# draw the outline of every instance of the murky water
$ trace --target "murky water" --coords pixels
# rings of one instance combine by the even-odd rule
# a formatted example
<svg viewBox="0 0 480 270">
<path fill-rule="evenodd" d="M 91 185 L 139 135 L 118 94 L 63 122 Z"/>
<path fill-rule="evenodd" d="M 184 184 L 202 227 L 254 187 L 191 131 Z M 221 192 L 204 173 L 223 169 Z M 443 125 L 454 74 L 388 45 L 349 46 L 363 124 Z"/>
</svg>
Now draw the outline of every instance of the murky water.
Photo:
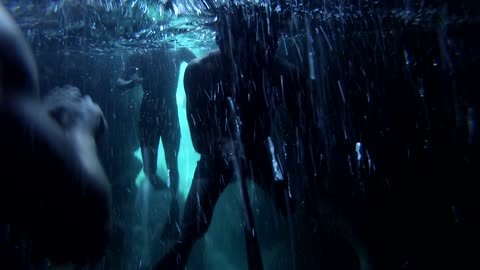
<svg viewBox="0 0 480 270">
<path fill-rule="evenodd" d="M 272 157 L 278 175 L 289 179 L 288 193 L 296 198 L 295 205 L 284 215 L 275 208 L 270 195 L 247 178 L 248 192 L 264 269 L 457 269 L 478 269 L 477 248 L 479 216 L 474 205 L 478 204 L 479 178 L 475 169 L 479 135 L 477 124 L 479 103 L 476 78 L 480 59 L 478 33 L 480 10 L 476 1 L 351 1 L 245 1 L 265 6 L 272 2 L 281 3 L 282 23 L 277 55 L 289 61 L 304 74 L 316 132 L 308 145 L 301 141 L 289 112 L 279 109 L 273 124 L 278 132 L 272 136 Z M 113 188 L 115 233 L 103 263 L 86 269 L 141 269 L 159 261 L 176 241 L 162 239 L 161 232 L 169 217 L 171 193 L 152 190 L 143 172 L 138 137 L 138 124 L 143 94 L 141 87 L 122 94 L 114 85 L 125 69 L 130 55 L 161 49 L 176 51 L 188 47 L 198 58 L 216 47 L 214 23 L 218 20 L 218 7 L 230 4 L 225 0 L 194 1 L 190 0 L 164 1 L 132 0 L 40 1 L 2 1 L 19 23 L 35 53 L 40 72 L 41 92 L 66 84 L 74 85 L 93 98 L 102 108 L 109 124 L 108 136 L 98 149 Z M 237 185 L 229 185 L 218 201 L 209 230 L 194 246 L 187 265 L 189 269 L 248 269 L 245 236 L 244 198 Z M 189 127 L 183 78 L 187 62 L 177 67 L 179 74 L 176 95 L 181 136 L 178 155 L 180 212 L 181 217 L 200 155 L 194 150 Z M 163 140 L 159 147 L 157 173 L 161 179 L 168 179 Z M 315 177 L 308 180 L 310 170 Z M 299 109 L 310 107 L 303 103 Z"/>
</svg>

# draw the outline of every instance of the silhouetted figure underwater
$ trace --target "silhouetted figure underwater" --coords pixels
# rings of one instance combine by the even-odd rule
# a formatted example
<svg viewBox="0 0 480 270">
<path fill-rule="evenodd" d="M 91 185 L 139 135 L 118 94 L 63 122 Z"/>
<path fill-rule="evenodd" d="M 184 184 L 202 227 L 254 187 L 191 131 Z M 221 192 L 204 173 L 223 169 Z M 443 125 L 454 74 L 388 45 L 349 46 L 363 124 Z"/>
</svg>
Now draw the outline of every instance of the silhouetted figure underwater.
<svg viewBox="0 0 480 270">
<path fill-rule="evenodd" d="M 117 86 L 122 89 L 130 89 L 141 84 L 143 91 L 143 96 L 140 111 L 138 138 L 140 143 L 144 170 L 145 174 L 154 188 L 159 189 L 167 188 L 165 182 L 158 178 L 157 171 L 158 148 L 160 137 L 164 148 L 166 165 L 168 170 L 169 186 L 172 198 L 169 213 L 169 219 L 162 238 L 177 238 L 178 232 L 177 226 L 178 222 L 178 188 L 179 184 L 178 155 L 181 135 L 176 97 L 176 92 L 181 63 L 193 60 L 195 56 L 189 49 L 181 48 L 177 50 L 159 49 L 131 54 L 127 62 L 123 78 L 118 79 Z"/>
<path fill-rule="evenodd" d="M 27 269 L 42 267 L 42 262 L 46 259 L 56 265 L 67 264 L 82 265 L 96 262 L 101 259 L 109 242 L 111 222 L 111 187 L 96 153 L 96 140 L 106 128 L 102 110 L 87 96 L 82 96 L 77 89 L 69 86 L 64 89 L 55 89 L 42 101 L 39 96 L 37 67 L 32 53 L 21 31 L 0 3 L 0 124 L 2 133 L 0 144 L 4 158 L 1 163 L 2 185 L 0 192 L 0 214 L 2 218 L 2 235 L 0 239 L 0 255 L 3 269 Z"/>
<path fill-rule="evenodd" d="M 189 254 L 195 242 L 208 231 L 216 203 L 228 184 L 250 178 L 274 198 L 276 205 L 285 216 L 291 209 L 294 199 L 287 191 L 288 180 L 275 164 L 275 154 L 270 143 L 272 134 L 271 127 L 277 108 L 286 107 L 296 120 L 303 113 L 313 112 L 305 107 L 304 112 L 300 112 L 299 101 L 305 97 L 305 79 L 297 68 L 275 57 L 278 39 L 279 14 L 269 8 L 251 5 L 234 5 L 217 13 L 219 17 L 216 40 L 220 50 L 209 51 L 206 55 L 190 62 L 185 72 L 184 83 L 187 101 L 187 116 L 195 150 L 201 154 L 186 202 L 184 217 L 181 226 L 181 238 L 153 269 L 183 269 L 187 262 Z M 247 236 L 247 253 L 251 247 L 254 252 L 259 252 L 257 243 Z M 298 127 L 302 130 L 309 126 Z"/>
</svg>

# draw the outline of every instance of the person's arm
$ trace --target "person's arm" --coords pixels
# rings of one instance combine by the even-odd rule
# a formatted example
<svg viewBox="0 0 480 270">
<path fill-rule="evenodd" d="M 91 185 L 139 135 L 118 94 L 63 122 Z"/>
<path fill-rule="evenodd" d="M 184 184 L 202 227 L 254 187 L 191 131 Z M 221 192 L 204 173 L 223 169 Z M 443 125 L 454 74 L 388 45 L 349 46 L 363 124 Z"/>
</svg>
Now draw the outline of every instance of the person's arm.
<svg viewBox="0 0 480 270">
<path fill-rule="evenodd" d="M 107 246 L 111 224 L 111 188 L 102 166 L 98 159 L 94 137 L 104 118 L 100 108 L 90 100 L 85 98 L 76 104 L 77 121 L 67 129 L 62 127 L 47 106 L 38 98 L 38 79 L 35 61 L 30 49 L 19 28 L 0 2 L 0 131 L 1 135 L 0 146 L 2 157 L 0 164 L 0 212 L 3 224 L 18 226 L 35 249 L 35 254 L 42 255 L 55 262 L 72 262 L 77 263 L 94 262 L 101 258 Z"/>
<path fill-rule="evenodd" d="M 310 85 L 309 76 L 300 69 L 292 64 L 285 62 L 281 62 L 275 65 L 283 70 L 280 73 L 283 80 L 283 85 L 281 94 L 286 109 L 291 118 L 294 129 L 284 131 L 295 138 L 296 144 L 294 147 L 298 153 L 302 153 L 303 163 L 307 171 L 308 178 L 311 184 L 322 180 L 318 179 L 320 175 L 318 172 L 321 152 L 323 148 L 323 141 L 321 138 L 321 130 L 318 124 L 318 119 L 317 108 L 315 108 L 315 98 Z"/>
<path fill-rule="evenodd" d="M 141 83 L 143 79 L 139 77 L 138 73 L 134 73 L 128 80 L 121 78 L 118 79 L 116 83 L 117 88 L 121 89 L 122 90 L 129 90 L 140 84 L 142 84 Z"/>
<path fill-rule="evenodd" d="M 1 112 L 2 140 L 1 144 L 6 160 L 2 162 L 2 195 L 0 208 L 5 219 L 12 224 L 28 224 L 30 236 L 35 246 L 40 252 L 54 261 L 83 263 L 100 259 L 108 244 L 111 224 L 111 187 L 97 155 L 96 144 L 93 134 L 79 125 L 65 131 L 49 114 L 41 103 L 32 98 L 12 98 L 3 104 Z"/>
<path fill-rule="evenodd" d="M 287 61 L 277 60 L 275 67 L 283 80 L 281 83 L 283 86 L 280 95 L 286 108 L 295 124 L 301 133 L 309 134 L 312 130 L 314 125 L 315 125 L 316 113 L 309 87 L 309 77 L 300 69 Z"/>
<path fill-rule="evenodd" d="M 117 79 L 116 83 L 116 87 L 121 90 L 122 90 L 122 92 L 132 89 L 136 86 L 141 84 L 143 80 L 140 75 L 141 71 L 141 67 L 140 63 L 141 61 L 140 56 L 135 55 L 131 55 L 133 56 L 130 56 L 128 62 L 127 62 L 125 70 L 120 78 Z"/>
</svg>

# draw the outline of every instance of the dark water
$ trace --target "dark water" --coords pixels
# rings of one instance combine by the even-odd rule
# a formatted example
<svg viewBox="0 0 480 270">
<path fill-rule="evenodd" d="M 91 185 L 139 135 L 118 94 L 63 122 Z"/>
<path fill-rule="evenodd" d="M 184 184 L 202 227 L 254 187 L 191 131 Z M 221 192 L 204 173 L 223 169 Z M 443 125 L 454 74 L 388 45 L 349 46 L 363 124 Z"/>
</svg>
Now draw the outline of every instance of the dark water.
<svg viewBox="0 0 480 270">
<path fill-rule="evenodd" d="M 292 189 L 297 198 L 296 213 L 286 218 L 276 211 L 269 197 L 252 183 L 249 187 L 264 269 L 478 269 L 479 216 L 478 212 L 480 184 L 477 170 L 479 98 L 477 83 L 480 41 L 478 31 L 480 10 L 476 1 L 372 1 L 282 1 L 291 13 L 282 30 L 278 54 L 288 59 L 309 75 L 311 102 L 315 105 L 319 136 L 314 142 L 319 150 L 314 163 L 318 168 L 318 180 L 314 185 L 304 178 L 305 164 L 295 162 L 294 154 L 287 151 L 289 158 L 281 159 L 292 180 Z M 34 49 L 40 72 L 41 91 L 66 84 L 75 85 L 100 104 L 109 124 L 109 132 L 104 144 L 100 145 L 100 154 L 114 191 L 114 228 L 112 244 L 101 263 L 86 269 L 133 269 L 160 259 L 172 243 L 160 241 L 158 234 L 167 217 L 169 193 L 155 192 L 146 187 L 138 152 L 137 127 L 141 90 L 119 95 L 115 85 L 131 53 L 167 47 L 174 51 L 185 46 L 199 56 L 216 47 L 215 33 L 208 25 L 214 20 L 208 7 L 220 5 L 222 1 L 174 1 L 175 13 L 163 9 L 163 4 L 156 1 L 73 1 L 2 1 L 14 15 Z M 188 263 L 188 269 L 247 269 L 240 195 L 236 185 L 231 185 L 219 199 L 209 231 L 194 247 Z M 192 146 L 185 111 L 182 76 L 179 81 L 177 96 L 182 137 L 179 156 L 180 192 L 183 204 L 188 192 L 198 156 Z M 166 174 L 164 156 L 159 154 L 159 175 Z M 288 136 L 276 144 L 295 145 L 294 136 Z M 284 116 L 276 124 L 288 129 L 288 118 Z M 304 145 L 304 151 L 310 151 L 312 145 Z"/>
</svg>

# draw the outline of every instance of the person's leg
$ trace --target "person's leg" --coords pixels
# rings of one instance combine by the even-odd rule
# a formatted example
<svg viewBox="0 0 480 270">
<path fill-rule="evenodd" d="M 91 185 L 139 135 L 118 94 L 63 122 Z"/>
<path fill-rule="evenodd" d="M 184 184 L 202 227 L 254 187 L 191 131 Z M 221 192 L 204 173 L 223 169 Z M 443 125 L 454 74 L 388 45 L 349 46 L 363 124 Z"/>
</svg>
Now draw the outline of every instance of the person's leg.
<svg viewBox="0 0 480 270">
<path fill-rule="evenodd" d="M 172 111 L 172 116 L 170 117 L 170 121 L 167 122 L 168 126 L 163 128 L 162 133 L 162 139 L 165 155 L 165 159 L 168 171 L 170 186 L 169 186 L 171 194 L 171 203 L 169 211 L 167 223 L 162 233 L 162 239 L 177 239 L 178 235 L 178 230 L 177 228 L 179 220 L 179 205 L 178 196 L 179 178 L 178 159 L 178 155 L 180 144 L 181 133 L 179 123 L 178 115 L 177 111 Z"/>
<path fill-rule="evenodd" d="M 151 112 L 145 109 L 144 103 L 142 106 L 140 115 L 139 130 L 139 139 L 141 150 L 144 172 L 146 176 L 149 180 L 155 189 L 162 189 L 167 187 L 165 183 L 158 177 L 156 173 L 157 167 L 158 149 L 160 137 L 160 131 L 154 117 L 155 112 Z"/>
<path fill-rule="evenodd" d="M 171 269 L 184 269 L 187 263 L 190 252 L 196 241 L 206 233 L 210 224 L 213 214 L 214 208 L 218 199 L 228 183 L 232 175 L 232 171 L 224 168 L 219 161 L 208 160 L 203 156 L 198 163 L 186 202 L 183 221 L 181 227 L 181 236 L 170 251 L 152 268 L 156 270 Z"/>
</svg>

